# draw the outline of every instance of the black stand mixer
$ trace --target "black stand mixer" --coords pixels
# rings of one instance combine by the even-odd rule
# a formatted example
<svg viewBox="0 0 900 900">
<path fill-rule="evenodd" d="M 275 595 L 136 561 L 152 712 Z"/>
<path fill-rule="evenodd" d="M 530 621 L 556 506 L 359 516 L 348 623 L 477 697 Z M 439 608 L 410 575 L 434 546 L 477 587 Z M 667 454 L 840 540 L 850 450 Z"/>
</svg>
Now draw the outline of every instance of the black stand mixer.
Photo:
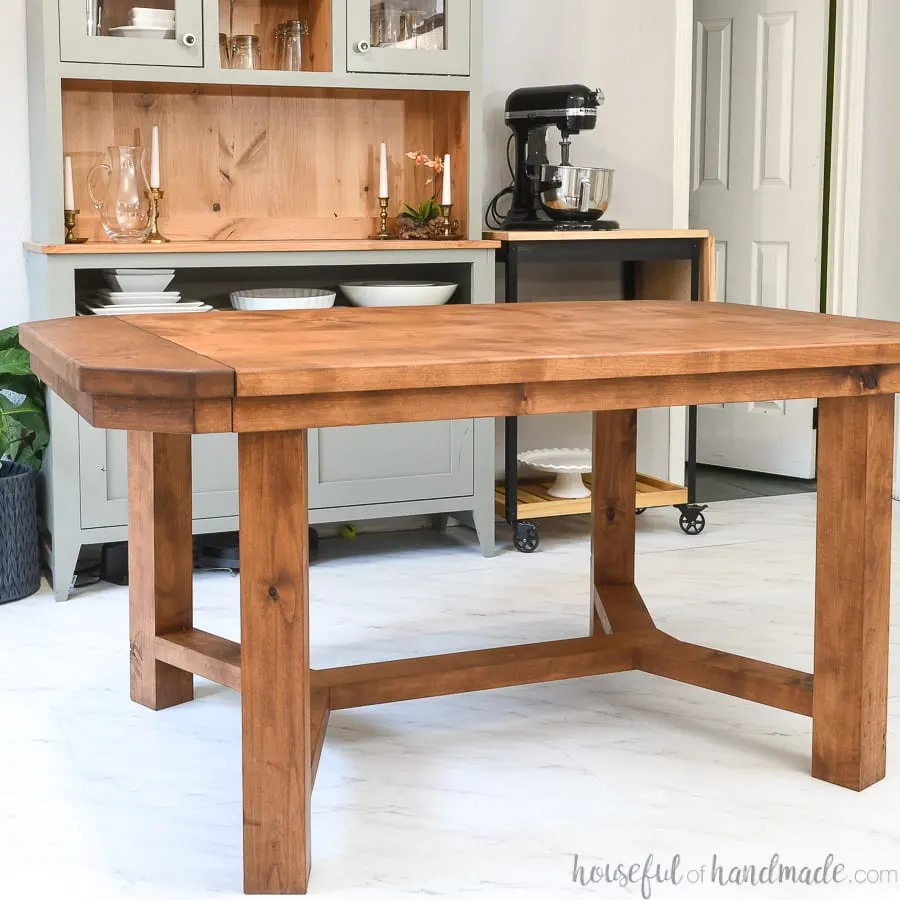
<svg viewBox="0 0 900 900">
<path fill-rule="evenodd" d="M 618 228 L 618 223 L 602 219 L 609 206 L 614 170 L 574 166 L 570 162 L 571 136 L 596 128 L 598 109 L 605 99 L 601 91 L 594 91 L 580 84 L 518 89 L 506 101 L 505 121 L 512 130 L 515 143 L 515 160 L 512 164 L 513 184 L 498 194 L 488 206 L 487 221 L 489 228 L 500 230 L 612 230 Z M 560 165 L 550 165 L 547 149 L 547 129 L 552 126 L 558 128 L 562 137 Z M 498 206 L 501 198 L 512 194 L 512 206 L 504 218 L 499 215 Z"/>
</svg>

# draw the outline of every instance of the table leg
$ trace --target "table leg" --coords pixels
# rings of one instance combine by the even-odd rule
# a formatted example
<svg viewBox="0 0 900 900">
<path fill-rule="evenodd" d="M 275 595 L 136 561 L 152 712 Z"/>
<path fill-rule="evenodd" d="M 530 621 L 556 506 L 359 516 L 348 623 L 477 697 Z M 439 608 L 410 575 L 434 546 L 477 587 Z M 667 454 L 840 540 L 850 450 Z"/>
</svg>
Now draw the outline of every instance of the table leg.
<svg viewBox="0 0 900 900">
<path fill-rule="evenodd" d="M 157 635 L 191 628 L 193 611 L 192 580 L 193 565 L 192 532 L 191 439 L 189 435 L 170 435 L 130 432 L 128 436 L 130 628 L 131 654 L 131 699 L 156 711 L 193 700 L 193 675 L 156 660 L 155 645 Z"/>
<path fill-rule="evenodd" d="M 308 598 L 308 506 L 306 432 L 239 435 L 241 587 L 241 677 L 243 749 L 244 855 L 245 891 L 250 894 L 306 893 L 310 868 L 310 837 L 311 750 Z"/>
<path fill-rule="evenodd" d="M 636 514 L 635 506 L 637 419 L 636 409 L 594 413 L 592 512 L 592 573 L 591 634 L 596 635 L 653 626 L 634 584 L 634 571 Z"/>
<path fill-rule="evenodd" d="M 891 496 L 895 397 L 889 395 L 820 400 L 814 685 L 813 690 L 813 777 L 860 791 L 885 777 L 891 550 Z"/>
</svg>

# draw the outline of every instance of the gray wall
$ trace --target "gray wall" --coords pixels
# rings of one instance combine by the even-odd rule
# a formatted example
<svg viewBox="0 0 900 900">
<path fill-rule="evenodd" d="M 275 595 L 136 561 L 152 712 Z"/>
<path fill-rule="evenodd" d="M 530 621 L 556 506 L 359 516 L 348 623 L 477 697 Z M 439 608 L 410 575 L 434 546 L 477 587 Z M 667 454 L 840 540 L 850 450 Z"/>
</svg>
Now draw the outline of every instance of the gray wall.
<svg viewBox="0 0 900 900">
<path fill-rule="evenodd" d="M 900 56 L 897 51 L 897 41 L 900 36 L 900 2 L 896 0 L 871 0 L 864 157 L 864 175 L 860 272 L 860 314 L 866 317 L 900 321 L 900 179 Z"/>
<path fill-rule="evenodd" d="M 573 160 L 617 170 L 610 215 L 625 227 L 668 228 L 673 226 L 675 143 L 673 117 L 676 37 L 675 0 L 642 0 L 636 3 L 606 0 L 488 0 L 484 4 L 485 44 L 485 115 L 486 194 L 489 199 L 510 180 L 503 154 L 509 132 L 502 119 L 507 94 L 518 87 L 562 83 L 582 83 L 602 89 L 607 97 L 596 130 L 573 139 Z M 544 266 L 528 268 L 524 299 L 590 299 L 622 296 L 618 268 Z M 523 418 L 521 425 L 521 448 L 539 447 L 590 446 L 590 416 Z M 649 474 L 668 475 L 669 411 L 654 411 L 641 415 L 640 467 Z M 502 463 L 498 442 L 498 472 Z M 551 156 L 559 150 L 551 143 Z"/>
<path fill-rule="evenodd" d="M 0 100 L 0 119 L 3 123 L 2 150 L 0 154 L 0 198 L 3 204 L 0 219 L 0 327 L 18 323 L 27 318 L 28 304 L 22 244 L 29 237 L 30 217 L 25 40 L 25 0 L 2 0 L 3 26 L 0 30 L 0 85 L 4 86 Z"/>
</svg>

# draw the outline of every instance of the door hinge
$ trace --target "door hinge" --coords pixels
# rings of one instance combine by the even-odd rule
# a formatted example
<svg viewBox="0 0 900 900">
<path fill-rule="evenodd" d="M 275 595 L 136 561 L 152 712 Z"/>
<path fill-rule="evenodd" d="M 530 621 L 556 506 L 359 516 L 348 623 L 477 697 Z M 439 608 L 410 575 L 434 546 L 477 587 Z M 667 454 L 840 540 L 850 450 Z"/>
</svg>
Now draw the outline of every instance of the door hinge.
<svg viewBox="0 0 900 900">
<path fill-rule="evenodd" d="M 812 423 L 812 427 L 814 431 L 818 431 L 819 425 L 819 408 L 817 405 L 813 410 Z"/>
</svg>

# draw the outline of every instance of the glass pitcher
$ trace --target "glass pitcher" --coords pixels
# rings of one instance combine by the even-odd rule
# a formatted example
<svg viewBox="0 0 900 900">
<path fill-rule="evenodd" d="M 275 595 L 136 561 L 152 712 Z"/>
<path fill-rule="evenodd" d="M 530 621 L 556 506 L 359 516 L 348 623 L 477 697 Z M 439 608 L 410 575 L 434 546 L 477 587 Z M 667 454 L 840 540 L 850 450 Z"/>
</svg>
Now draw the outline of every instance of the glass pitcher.
<svg viewBox="0 0 900 900">
<path fill-rule="evenodd" d="M 145 168 L 146 149 L 142 147 L 113 146 L 108 148 L 110 162 L 92 167 L 88 177 L 88 191 L 93 204 L 99 212 L 102 226 L 107 235 L 112 241 L 120 243 L 135 243 L 145 241 L 150 232 L 150 209 L 149 186 Z M 99 197 L 94 189 L 95 177 L 102 170 L 106 170 L 108 178 L 106 186 Z"/>
</svg>

